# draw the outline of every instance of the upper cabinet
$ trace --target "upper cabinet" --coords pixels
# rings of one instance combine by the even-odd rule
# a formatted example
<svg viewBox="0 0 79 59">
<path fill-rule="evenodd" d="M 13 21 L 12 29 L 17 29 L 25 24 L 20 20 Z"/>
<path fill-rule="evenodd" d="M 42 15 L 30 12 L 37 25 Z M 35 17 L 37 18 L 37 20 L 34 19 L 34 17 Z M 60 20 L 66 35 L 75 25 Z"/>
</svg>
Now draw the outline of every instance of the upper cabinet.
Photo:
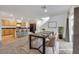
<svg viewBox="0 0 79 59">
<path fill-rule="evenodd" d="M 9 20 L 3 19 L 2 22 L 2 26 L 16 26 L 16 21 L 14 20 Z"/>
</svg>

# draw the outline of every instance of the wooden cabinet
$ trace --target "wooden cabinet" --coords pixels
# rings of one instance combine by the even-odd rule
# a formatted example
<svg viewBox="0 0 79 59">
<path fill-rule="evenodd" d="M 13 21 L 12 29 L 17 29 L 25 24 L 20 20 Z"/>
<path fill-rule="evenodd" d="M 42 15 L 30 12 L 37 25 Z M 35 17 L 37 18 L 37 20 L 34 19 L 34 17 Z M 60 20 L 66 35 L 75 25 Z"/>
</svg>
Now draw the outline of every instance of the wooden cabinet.
<svg viewBox="0 0 79 59">
<path fill-rule="evenodd" d="M 16 26 L 16 21 L 14 20 L 10 21 L 9 20 L 10 26 Z"/>
<path fill-rule="evenodd" d="M 2 44 L 5 45 L 9 43 L 10 43 L 15 40 L 15 35 L 16 37 L 15 32 L 16 34 L 16 28 L 15 28 L 11 26 L 16 26 L 16 21 L 14 20 L 9 20 L 3 19 L 2 21 L 1 19 L 2 27 Z M 8 26 L 8 27 L 7 28 L 7 26 Z"/>
<path fill-rule="evenodd" d="M 2 20 L 2 26 L 16 26 L 16 21 L 14 20 Z"/>
<path fill-rule="evenodd" d="M 16 29 L 2 29 L 2 41 L 3 45 L 5 45 L 14 41 L 15 39 L 15 37 Z"/>
<path fill-rule="evenodd" d="M 7 20 L 2 20 L 2 26 L 8 26 L 9 25 L 9 21 Z"/>
<path fill-rule="evenodd" d="M 16 29 L 8 29 L 10 28 L 6 29 L 7 28 L 3 29 L 2 30 L 2 36 L 11 35 L 15 35 Z"/>
</svg>

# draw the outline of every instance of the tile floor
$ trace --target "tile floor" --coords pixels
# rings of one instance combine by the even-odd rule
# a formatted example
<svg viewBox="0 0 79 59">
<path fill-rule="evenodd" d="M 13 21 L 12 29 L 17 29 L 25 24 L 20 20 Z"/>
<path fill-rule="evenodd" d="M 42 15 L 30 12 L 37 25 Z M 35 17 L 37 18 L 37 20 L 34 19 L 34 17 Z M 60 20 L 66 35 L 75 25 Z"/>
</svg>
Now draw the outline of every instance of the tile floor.
<svg viewBox="0 0 79 59">
<path fill-rule="evenodd" d="M 73 44 L 69 42 L 67 42 L 63 40 L 59 40 L 59 54 L 72 54 L 73 52 Z"/>
<path fill-rule="evenodd" d="M 29 47 L 29 43 L 28 36 L 27 36 L 20 38 L 16 38 L 15 41 L 10 43 L 5 46 L 0 47 L 0 54 L 40 54 L 37 50 L 31 49 L 30 51 Z M 59 54 L 57 53 L 63 54 L 67 54 L 68 52 L 68 54 L 72 53 L 72 50 L 69 49 L 72 49 L 71 45 L 67 42 L 60 40 L 58 41 L 56 41 L 55 48 L 55 54 Z M 46 54 L 53 54 L 53 51 L 51 47 L 46 47 Z M 36 46 L 40 43 L 39 40 L 37 45 L 36 43 Z M 36 42 L 37 42 L 37 41 L 36 40 Z M 63 47 L 63 45 L 64 45 L 64 46 Z"/>
</svg>

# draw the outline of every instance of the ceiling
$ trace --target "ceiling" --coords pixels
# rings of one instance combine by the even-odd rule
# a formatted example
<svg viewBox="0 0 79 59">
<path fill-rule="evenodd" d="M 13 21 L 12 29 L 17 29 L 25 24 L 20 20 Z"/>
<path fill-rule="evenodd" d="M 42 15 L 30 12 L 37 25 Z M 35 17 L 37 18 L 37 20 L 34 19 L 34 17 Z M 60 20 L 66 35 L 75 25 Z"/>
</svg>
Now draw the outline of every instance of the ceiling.
<svg viewBox="0 0 79 59">
<path fill-rule="evenodd" d="M 34 19 L 35 18 L 39 18 L 43 17 L 48 16 L 52 17 L 59 14 L 68 12 L 71 6 L 67 5 L 48 5 L 46 6 L 48 11 L 47 13 L 44 13 L 43 9 L 41 9 L 41 5 L 0 5 L 0 15 L 8 16 L 11 15 L 9 16 L 21 17 L 26 18 L 30 18 Z"/>
</svg>

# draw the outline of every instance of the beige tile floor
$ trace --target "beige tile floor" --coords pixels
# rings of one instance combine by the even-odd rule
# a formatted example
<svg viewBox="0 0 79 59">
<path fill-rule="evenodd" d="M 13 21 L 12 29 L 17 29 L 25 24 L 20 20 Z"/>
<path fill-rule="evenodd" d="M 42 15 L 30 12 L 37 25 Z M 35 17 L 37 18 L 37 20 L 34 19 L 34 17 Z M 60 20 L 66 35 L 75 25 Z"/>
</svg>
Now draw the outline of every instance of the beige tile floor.
<svg viewBox="0 0 79 59">
<path fill-rule="evenodd" d="M 73 43 L 67 42 L 63 40 L 59 40 L 59 54 L 72 54 L 73 52 Z"/>
<path fill-rule="evenodd" d="M 40 54 L 37 50 L 31 49 L 30 51 L 29 46 L 29 41 L 28 36 L 24 36 L 26 37 L 16 38 L 14 42 L 9 43 L 5 46 L 2 46 L 0 49 L 0 54 Z M 38 44 L 36 44 L 36 45 L 37 47 Z M 38 43 L 40 42 L 36 42 Z M 48 50 L 50 50 L 49 48 Z M 48 52 L 47 51 L 47 53 L 48 53 Z M 52 53 L 53 53 L 53 52 L 52 51 Z M 35 46 L 35 45 L 34 45 L 34 46 Z"/>
<path fill-rule="evenodd" d="M 29 41 L 28 36 L 24 36 L 26 37 L 16 38 L 14 42 L 9 43 L 5 46 L 1 46 L 0 49 L 0 54 L 40 54 L 37 50 L 31 49 L 30 51 L 29 46 Z M 72 52 L 72 47 L 69 43 L 62 40 L 58 40 L 57 42 L 56 40 L 55 49 L 55 54 L 59 54 L 57 53 L 64 54 L 71 54 Z M 51 47 L 46 47 L 46 54 L 53 54 L 53 51 Z M 36 45 L 33 46 L 37 47 L 39 45 L 41 41 L 40 40 L 33 43 Z M 39 44 L 35 44 L 37 42 Z"/>
</svg>

